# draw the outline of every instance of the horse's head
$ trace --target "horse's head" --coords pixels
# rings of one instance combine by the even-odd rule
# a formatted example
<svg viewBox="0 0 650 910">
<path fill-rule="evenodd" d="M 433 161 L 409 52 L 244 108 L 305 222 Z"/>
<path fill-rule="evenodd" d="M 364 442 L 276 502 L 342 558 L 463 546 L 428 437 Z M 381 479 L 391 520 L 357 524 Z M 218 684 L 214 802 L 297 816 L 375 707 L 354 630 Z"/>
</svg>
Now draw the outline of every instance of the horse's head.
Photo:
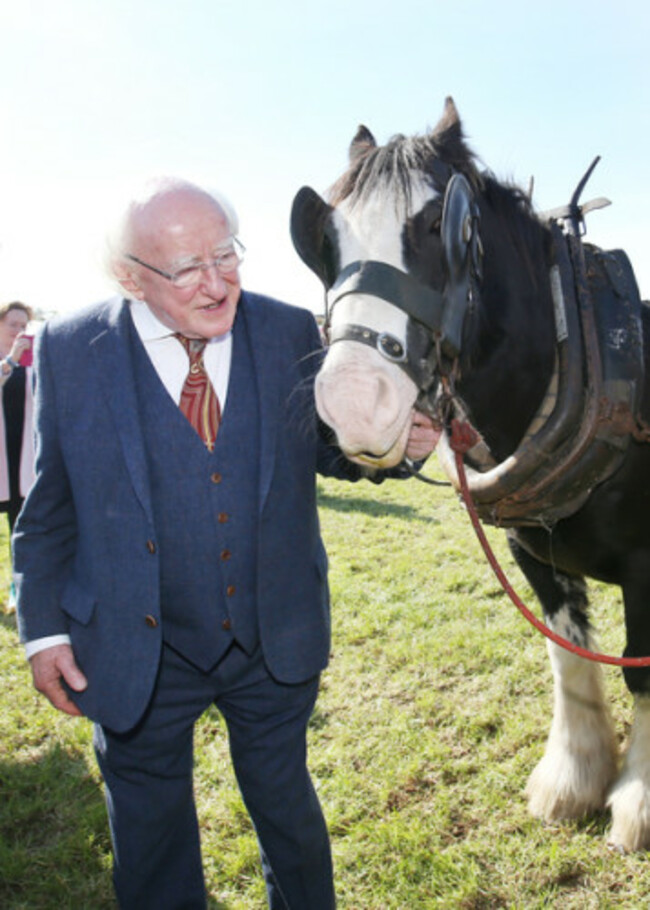
<svg viewBox="0 0 650 910">
<path fill-rule="evenodd" d="M 302 188 L 294 201 L 291 226 L 294 244 L 303 261 L 321 278 L 327 293 L 326 329 L 331 343 L 314 388 L 319 416 L 334 429 L 343 452 L 354 461 L 386 468 L 402 460 L 415 406 L 429 400 L 444 362 L 451 363 L 460 351 L 463 328 L 481 258 L 475 190 L 481 181 L 470 152 L 463 141 L 460 120 L 452 100 L 448 98 L 442 119 L 430 134 L 420 137 L 395 136 L 387 145 L 379 148 L 369 130 L 360 127 L 350 147 L 350 167 L 331 189 L 327 203 L 312 189 Z"/>
</svg>

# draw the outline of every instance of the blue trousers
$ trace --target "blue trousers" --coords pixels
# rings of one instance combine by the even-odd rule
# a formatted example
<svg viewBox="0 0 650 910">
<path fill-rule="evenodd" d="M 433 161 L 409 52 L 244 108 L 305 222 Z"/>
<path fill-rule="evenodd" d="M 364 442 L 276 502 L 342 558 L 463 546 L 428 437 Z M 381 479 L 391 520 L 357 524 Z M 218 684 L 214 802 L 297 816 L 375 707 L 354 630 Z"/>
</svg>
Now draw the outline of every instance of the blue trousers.
<svg viewBox="0 0 650 910">
<path fill-rule="evenodd" d="M 280 685 L 268 674 L 259 649 L 251 658 L 235 644 L 213 671 L 204 674 L 168 647 L 164 647 L 159 676 L 150 706 L 137 728 L 123 735 L 100 727 L 95 727 L 95 750 L 104 781 L 114 855 L 114 885 L 121 910 L 204 910 L 206 903 L 198 824 L 193 793 L 193 725 L 210 704 L 215 703 L 226 721 L 233 765 L 242 796 L 257 833 L 271 910 L 331 910 L 335 907 L 331 855 L 324 818 L 307 769 L 306 727 L 316 701 L 319 677 L 299 685 Z"/>
</svg>

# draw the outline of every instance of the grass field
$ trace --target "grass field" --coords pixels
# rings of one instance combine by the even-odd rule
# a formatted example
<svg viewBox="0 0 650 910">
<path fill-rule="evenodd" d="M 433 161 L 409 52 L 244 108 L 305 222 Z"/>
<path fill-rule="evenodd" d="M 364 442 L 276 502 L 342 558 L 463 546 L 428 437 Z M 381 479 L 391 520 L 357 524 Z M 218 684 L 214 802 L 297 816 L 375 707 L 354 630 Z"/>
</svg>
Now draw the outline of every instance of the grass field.
<svg viewBox="0 0 650 910">
<path fill-rule="evenodd" d="M 627 856 L 610 852 L 605 845 L 607 814 L 550 827 L 528 817 L 522 789 L 542 752 L 550 720 L 551 678 L 544 641 L 505 598 L 483 556 L 464 511 L 448 488 L 430 488 L 416 482 L 349 485 L 320 481 L 321 519 L 329 553 L 333 608 L 333 655 L 310 731 L 310 763 L 331 831 L 340 908 L 345 910 L 535 908 L 642 908 L 650 905 L 650 866 L 647 853 Z M 0 906 L 5 910 L 97 910 L 114 907 L 110 881 L 110 851 L 100 782 L 92 754 L 90 724 L 59 716 L 32 690 L 11 614 L 0 614 Z M 216 712 L 205 715 L 198 729 L 196 783 L 211 909 L 254 910 L 265 906 L 255 840 L 234 783 L 221 720 Z M 614 590 L 591 586 L 601 649 L 615 654 L 622 649 L 619 594 Z M 618 670 L 606 668 L 605 679 L 622 748 L 628 735 L 631 706 Z M 507 554 L 504 535 L 491 529 L 488 534 L 520 594 L 533 607 L 533 598 Z M 4 560 L 0 584 L 6 588 L 9 574 Z"/>
</svg>

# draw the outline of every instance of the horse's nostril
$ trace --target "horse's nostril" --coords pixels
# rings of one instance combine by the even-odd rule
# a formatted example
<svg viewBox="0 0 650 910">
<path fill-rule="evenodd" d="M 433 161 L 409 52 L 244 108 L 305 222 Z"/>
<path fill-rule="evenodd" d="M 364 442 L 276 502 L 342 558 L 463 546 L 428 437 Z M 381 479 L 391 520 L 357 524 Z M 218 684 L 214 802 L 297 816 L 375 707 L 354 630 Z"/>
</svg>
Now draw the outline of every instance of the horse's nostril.
<svg viewBox="0 0 650 910">
<path fill-rule="evenodd" d="M 399 407 L 398 397 L 395 388 L 385 376 L 381 375 L 376 378 L 376 384 L 375 391 L 377 408 L 383 408 Z"/>
</svg>

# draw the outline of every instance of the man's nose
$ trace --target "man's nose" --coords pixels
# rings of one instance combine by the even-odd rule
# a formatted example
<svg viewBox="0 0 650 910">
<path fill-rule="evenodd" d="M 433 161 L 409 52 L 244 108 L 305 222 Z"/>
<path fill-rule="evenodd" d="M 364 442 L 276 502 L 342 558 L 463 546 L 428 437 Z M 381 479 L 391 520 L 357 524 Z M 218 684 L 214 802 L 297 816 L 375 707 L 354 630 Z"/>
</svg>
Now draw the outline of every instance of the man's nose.
<svg viewBox="0 0 650 910">
<path fill-rule="evenodd" d="M 216 290 L 222 290 L 225 286 L 225 281 L 223 276 L 216 265 L 217 264 L 205 264 L 201 270 L 201 285 L 213 292 Z"/>
</svg>

